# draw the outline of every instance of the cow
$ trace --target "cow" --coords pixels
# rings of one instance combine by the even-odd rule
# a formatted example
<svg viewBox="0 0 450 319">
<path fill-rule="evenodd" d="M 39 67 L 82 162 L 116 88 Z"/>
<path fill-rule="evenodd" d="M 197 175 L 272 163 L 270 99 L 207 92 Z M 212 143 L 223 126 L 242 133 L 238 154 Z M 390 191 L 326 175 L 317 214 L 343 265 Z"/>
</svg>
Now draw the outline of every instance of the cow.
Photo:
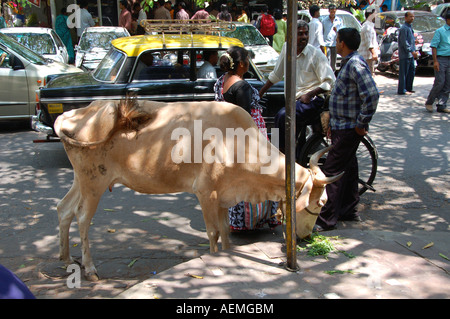
<svg viewBox="0 0 450 319">
<path fill-rule="evenodd" d="M 221 238 L 222 249 L 229 248 L 229 233 L 228 208 L 241 201 L 256 203 L 266 200 L 279 201 L 285 199 L 285 157 L 259 130 L 250 115 L 243 109 L 233 104 L 224 102 L 176 102 L 168 103 L 138 100 L 129 96 L 121 101 L 107 100 L 94 101 L 87 107 L 68 111 L 58 117 L 54 125 L 55 131 L 61 140 L 74 171 L 74 179 L 70 190 L 57 205 L 60 239 L 60 259 L 69 264 L 73 262 L 69 252 L 69 229 L 73 218 L 77 217 L 82 247 L 82 265 L 88 280 L 99 280 L 90 252 L 88 233 L 89 227 L 103 193 L 117 183 L 141 193 L 153 194 L 187 192 L 195 194 L 201 206 L 211 253 L 218 252 L 218 239 Z M 310 170 L 295 164 L 297 233 L 302 237 L 310 235 L 319 211 L 326 201 L 325 185 L 336 181 L 340 176 L 326 177 L 317 166 L 317 159 L 325 152 L 319 152 L 312 157 Z M 238 144 L 239 136 L 224 134 L 231 129 L 245 134 L 243 144 Z M 255 151 L 254 144 L 260 148 Z M 238 158 L 243 152 L 245 157 Z"/>
</svg>

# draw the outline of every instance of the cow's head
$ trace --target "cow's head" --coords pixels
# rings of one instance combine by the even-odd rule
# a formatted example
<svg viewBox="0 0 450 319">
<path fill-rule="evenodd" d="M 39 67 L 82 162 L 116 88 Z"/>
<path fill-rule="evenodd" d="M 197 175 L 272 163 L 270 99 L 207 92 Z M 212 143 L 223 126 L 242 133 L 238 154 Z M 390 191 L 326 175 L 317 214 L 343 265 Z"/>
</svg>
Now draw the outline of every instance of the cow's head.
<svg viewBox="0 0 450 319">
<path fill-rule="evenodd" d="M 331 149 L 331 146 L 317 152 L 310 157 L 310 167 L 309 171 L 310 175 L 303 187 L 299 192 L 296 202 L 296 233 L 299 238 L 304 238 L 311 236 L 313 228 L 320 213 L 321 209 L 327 201 L 327 195 L 325 189 L 326 185 L 334 182 L 341 178 L 344 172 L 332 177 L 326 177 L 320 169 L 318 165 L 318 159 Z"/>
</svg>

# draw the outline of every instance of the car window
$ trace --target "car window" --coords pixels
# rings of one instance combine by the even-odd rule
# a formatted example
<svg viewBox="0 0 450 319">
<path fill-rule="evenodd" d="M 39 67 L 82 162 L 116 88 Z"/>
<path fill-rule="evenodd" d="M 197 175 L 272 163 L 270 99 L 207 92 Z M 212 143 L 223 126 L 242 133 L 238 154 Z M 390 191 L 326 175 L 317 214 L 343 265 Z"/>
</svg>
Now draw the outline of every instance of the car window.
<svg viewBox="0 0 450 319">
<path fill-rule="evenodd" d="M 190 79 L 190 61 L 189 52 L 186 50 L 160 50 L 158 51 L 147 51 L 141 54 L 138 60 L 134 74 L 133 81 L 163 80 L 174 79 Z"/>
<path fill-rule="evenodd" d="M 7 33 L 7 35 L 36 53 L 41 55 L 46 54 L 56 54 L 56 48 L 51 36 L 46 33 Z"/>
<path fill-rule="evenodd" d="M 19 44 L 17 41 L 15 41 L 11 38 L 1 33 L 0 34 L 0 39 L 1 43 L 13 51 L 14 51 L 20 55 L 21 57 L 34 64 L 43 65 L 47 63 L 45 59 L 40 56 L 36 53 L 24 46 Z"/>
<path fill-rule="evenodd" d="M 254 26 L 249 25 L 247 26 L 239 26 L 233 31 L 227 32 L 223 32 L 223 36 L 235 38 L 239 39 L 245 45 L 243 46 L 258 45 L 268 45 L 267 41 L 265 39 L 262 35 Z"/>
<path fill-rule="evenodd" d="M 124 62 L 126 57 L 124 53 L 114 49 L 111 49 L 97 67 L 94 72 L 93 75 L 94 78 L 100 81 L 113 82 L 116 78 Z"/>
<path fill-rule="evenodd" d="M 9 59 L 9 53 L 5 52 L 4 50 L 0 49 L 0 68 L 4 69 L 6 68 L 10 68 Z"/>
</svg>

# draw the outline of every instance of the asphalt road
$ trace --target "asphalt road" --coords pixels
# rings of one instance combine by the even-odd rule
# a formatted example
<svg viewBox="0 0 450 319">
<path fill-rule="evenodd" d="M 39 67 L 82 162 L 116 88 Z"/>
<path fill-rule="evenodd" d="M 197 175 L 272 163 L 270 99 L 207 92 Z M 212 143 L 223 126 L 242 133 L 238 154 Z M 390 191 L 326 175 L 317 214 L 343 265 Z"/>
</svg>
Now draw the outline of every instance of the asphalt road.
<svg viewBox="0 0 450 319">
<path fill-rule="evenodd" d="M 58 260 L 59 239 L 56 205 L 69 189 L 73 178 L 72 170 L 61 143 L 32 143 L 34 139 L 44 138 L 41 134 L 29 130 L 26 125 L 14 123 L 10 124 L 0 123 L 0 142 L 2 148 L 0 155 L 0 263 L 17 274 L 38 298 L 110 298 L 154 274 L 208 252 L 208 241 L 200 207 L 194 195 L 188 194 L 142 195 L 122 186 L 115 186 L 112 192 L 107 191 L 102 198 L 90 229 L 91 251 L 101 279 L 95 283 L 83 281 L 80 289 L 68 289 L 66 279 L 69 274 Z M 450 150 L 448 138 L 449 126 L 449 114 L 427 113 L 424 107 L 425 99 L 434 79 L 430 73 L 419 73 L 415 80 L 415 94 L 410 96 L 395 95 L 397 82 L 396 76 L 376 75 L 375 79 L 382 93 L 377 113 L 372 122 L 370 133 L 379 151 L 378 174 L 374 185 L 377 191 L 365 193 L 361 202 L 362 224 L 340 223 L 339 228 L 357 227 L 400 232 L 449 232 L 449 217 L 450 179 L 449 168 Z M 283 235 L 281 227 L 274 230 L 265 229 L 247 233 L 236 233 L 231 236 L 232 243 L 238 245 L 270 239 L 279 240 Z M 76 259 L 81 257 L 80 242 L 77 225 L 73 223 L 70 231 L 71 253 Z"/>
</svg>

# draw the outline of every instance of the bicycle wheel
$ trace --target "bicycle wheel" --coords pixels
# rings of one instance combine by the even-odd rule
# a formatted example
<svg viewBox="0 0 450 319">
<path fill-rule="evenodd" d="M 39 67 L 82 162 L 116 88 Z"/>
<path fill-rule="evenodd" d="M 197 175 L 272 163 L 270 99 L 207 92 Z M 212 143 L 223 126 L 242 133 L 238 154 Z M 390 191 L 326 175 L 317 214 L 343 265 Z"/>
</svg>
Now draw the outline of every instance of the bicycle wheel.
<svg viewBox="0 0 450 319">
<path fill-rule="evenodd" d="M 369 189 L 376 191 L 372 186 L 377 170 L 377 162 L 378 156 L 376 148 L 370 137 L 366 135 L 363 137 L 356 153 L 358 162 L 359 174 L 359 194 L 361 195 Z M 327 139 L 320 134 L 313 134 L 306 142 L 296 162 L 304 167 L 308 168 L 311 155 L 329 145 Z M 319 167 L 322 166 L 326 159 L 326 153 L 319 161 Z"/>
</svg>

